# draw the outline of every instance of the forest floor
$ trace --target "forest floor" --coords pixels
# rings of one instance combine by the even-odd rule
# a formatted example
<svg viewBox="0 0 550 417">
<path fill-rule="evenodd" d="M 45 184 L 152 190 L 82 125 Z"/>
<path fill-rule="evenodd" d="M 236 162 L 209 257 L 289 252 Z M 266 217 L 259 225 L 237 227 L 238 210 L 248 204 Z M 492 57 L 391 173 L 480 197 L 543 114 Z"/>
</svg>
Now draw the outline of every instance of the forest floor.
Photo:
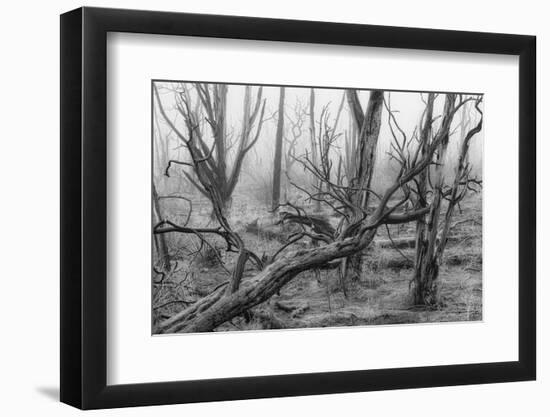
<svg viewBox="0 0 550 417">
<path fill-rule="evenodd" d="M 454 225 L 444 255 L 444 262 L 440 270 L 440 286 L 441 304 L 436 308 L 428 309 L 412 305 L 409 292 L 414 254 L 414 223 L 390 227 L 391 240 L 385 227 L 380 228 L 373 244 L 363 253 L 364 268 L 360 280 L 347 283 L 347 299 L 343 294 L 337 270 L 306 271 L 297 276 L 276 295 L 252 310 L 252 318 L 237 317 L 215 329 L 221 331 L 299 328 L 416 323 L 475 321 L 482 320 L 482 215 L 481 196 L 477 195 L 462 203 L 462 212 L 457 212 L 453 220 Z M 206 295 L 222 282 L 227 281 L 234 258 L 223 253 L 222 242 L 212 243 L 221 250 L 215 251 L 208 247 L 190 258 L 181 250 L 175 271 L 159 285 L 154 285 L 153 308 L 153 321 L 156 322 L 172 315 L 196 300 Z M 249 248 L 259 255 L 273 254 L 285 239 L 285 234 L 263 207 L 250 207 L 248 203 L 234 207 L 231 221 Z M 198 247 L 198 243 L 186 237 L 171 238 L 170 246 L 181 248 Z M 257 273 L 250 265 L 245 274 L 245 280 Z"/>
</svg>

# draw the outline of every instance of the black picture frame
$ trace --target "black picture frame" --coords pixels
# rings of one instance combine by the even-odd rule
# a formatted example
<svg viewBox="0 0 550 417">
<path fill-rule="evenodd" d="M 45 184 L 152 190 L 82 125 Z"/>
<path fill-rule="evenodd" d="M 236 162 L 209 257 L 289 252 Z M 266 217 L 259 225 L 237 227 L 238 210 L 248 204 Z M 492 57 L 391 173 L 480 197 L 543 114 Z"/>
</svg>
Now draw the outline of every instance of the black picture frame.
<svg viewBox="0 0 550 417">
<path fill-rule="evenodd" d="M 536 38 L 531 36 L 333 23 L 161 12 L 94 8 L 85 7 L 63 14 L 61 18 L 61 379 L 61 401 L 81 409 L 89 409 L 321 394 L 533 380 L 536 376 L 536 121 Z M 519 361 L 506 362 L 300 374 L 135 384 L 110 386 L 106 384 L 107 366 L 107 284 L 107 179 L 106 42 L 108 32 L 120 32 L 311 43 L 514 55 L 519 57 L 519 293 Z"/>
</svg>

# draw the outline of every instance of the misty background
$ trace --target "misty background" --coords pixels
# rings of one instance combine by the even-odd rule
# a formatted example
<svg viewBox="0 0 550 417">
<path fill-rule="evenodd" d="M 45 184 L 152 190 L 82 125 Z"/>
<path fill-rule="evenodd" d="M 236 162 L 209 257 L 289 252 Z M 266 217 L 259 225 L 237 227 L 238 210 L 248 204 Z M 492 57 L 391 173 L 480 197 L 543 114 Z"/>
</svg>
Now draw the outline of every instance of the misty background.
<svg viewBox="0 0 550 417">
<path fill-rule="evenodd" d="M 249 195 L 268 206 L 270 205 L 277 122 L 277 110 L 280 90 L 280 86 L 262 86 L 262 97 L 266 100 L 265 120 L 258 141 L 245 157 L 236 192 L 246 189 Z M 161 117 L 156 106 L 153 110 L 153 138 L 154 142 L 153 171 L 154 180 L 159 192 L 172 193 L 178 192 L 197 193 L 177 171 L 189 168 L 179 166 L 170 168 L 171 176 L 167 178 L 165 171 L 169 159 L 188 160 L 190 155 L 177 136 Z M 290 139 L 294 141 L 292 121 L 296 121 L 296 112 L 302 111 L 303 123 L 296 141 L 295 158 L 311 153 L 310 136 L 308 117 L 310 92 L 311 87 L 285 87 L 285 115 L 287 119 L 284 128 L 283 155 L 288 148 Z M 385 90 L 385 101 L 391 108 L 400 127 L 409 139 L 418 128 L 425 105 L 426 93 Z M 351 130 L 352 120 L 344 89 L 315 87 L 315 116 L 319 115 L 324 107 L 328 106 L 330 120 L 334 121 L 342 101 L 344 101 L 336 130 L 341 136 L 337 140 L 332 157 L 345 154 L 345 131 Z M 374 191 L 381 191 L 396 178 L 398 166 L 389 158 L 390 146 L 393 139 L 388 121 L 389 111 L 384 107 L 382 111 L 382 123 L 376 153 L 376 165 L 372 185 Z M 228 84 L 227 101 L 227 130 L 233 141 L 237 141 L 242 122 L 245 85 Z M 176 109 L 175 95 L 180 82 L 156 81 L 156 85 L 165 110 L 178 129 L 185 132 L 185 122 Z M 451 175 L 455 169 L 460 141 L 458 130 L 463 116 L 462 112 L 455 116 L 446 157 L 446 175 Z M 469 158 L 474 176 L 481 178 L 483 161 L 483 131 L 470 143 Z M 306 185 L 308 177 L 297 163 L 288 170 L 283 159 L 281 182 L 288 193 L 292 187 L 287 183 L 287 175 L 299 185 Z M 442 114 L 445 94 L 439 94 L 434 105 L 434 114 Z M 357 90 L 362 106 L 366 108 L 370 94 L 370 90 Z M 191 93 L 191 100 L 198 103 L 198 98 L 193 92 L 193 83 L 183 83 Z M 203 119 L 202 133 L 212 142 L 210 130 Z M 252 97 L 256 95 L 259 86 L 253 86 Z M 236 149 L 234 145 L 229 151 L 229 160 Z M 433 126 L 436 131 L 440 120 L 436 119 Z M 475 117 L 475 112 L 470 109 L 469 117 Z"/>
</svg>

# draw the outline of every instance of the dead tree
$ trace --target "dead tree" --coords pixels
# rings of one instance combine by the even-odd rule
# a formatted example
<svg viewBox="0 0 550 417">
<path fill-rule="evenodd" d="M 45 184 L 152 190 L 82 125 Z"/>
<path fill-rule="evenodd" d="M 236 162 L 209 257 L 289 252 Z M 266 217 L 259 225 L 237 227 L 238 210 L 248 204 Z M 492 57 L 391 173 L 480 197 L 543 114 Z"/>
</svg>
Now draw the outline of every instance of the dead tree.
<svg viewBox="0 0 550 417">
<path fill-rule="evenodd" d="M 413 295 L 413 304 L 424 304 L 426 300 L 423 294 L 427 294 L 424 288 L 424 281 L 422 277 L 423 264 L 425 256 L 426 242 L 428 235 L 426 231 L 428 225 L 426 215 L 416 222 L 415 247 L 415 270 L 411 288 Z M 433 112 L 436 95 L 430 92 L 427 97 L 426 107 L 421 122 L 419 141 L 419 152 L 421 156 L 425 157 L 432 137 Z M 430 167 L 428 167 L 419 174 L 416 184 L 416 199 L 414 203 L 416 209 L 429 207 L 428 196 L 428 185 L 429 181 Z"/>
<path fill-rule="evenodd" d="M 429 167 L 422 172 L 415 184 L 415 203 L 416 209 L 425 208 L 429 209 L 428 213 L 417 222 L 416 235 L 416 250 L 414 272 L 411 288 L 414 305 L 435 306 L 440 302 L 439 291 L 439 270 L 449 235 L 452 220 L 456 206 L 462 201 L 469 191 L 478 191 L 474 188 L 480 185 L 481 181 L 475 178 L 471 178 L 471 166 L 468 162 L 468 153 L 471 140 L 482 128 L 482 113 L 480 109 L 481 97 L 475 98 L 465 98 L 451 94 L 447 94 L 444 108 L 443 118 L 437 134 L 444 139 L 439 143 L 435 159 L 435 165 L 433 177 Z M 445 185 L 444 162 L 449 141 L 451 124 L 457 107 L 464 106 L 466 102 L 475 99 L 475 107 L 480 116 L 479 120 L 476 126 L 466 132 L 465 121 L 461 120 L 461 142 L 459 146 L 459 155 L 454 177 L 451 185 Z M 431 133 L 433 120 L 432 116 L 435 94 L 429 94 L 420 137 L 420 155 L 426 155 L 430 148 Z M 458 100 L 459 104 L 454 103 Z"/>
<path fill-rule="evenodd" d="M 280 202 L 281 180 L 282 151 L 283 141 L 284 122 L 285 116 L 284 111 L 285 91 L 285 87 L 280 87 L 277 128 L 275 142 L 275 151 L 273 169 L 272 194 L 272 210 L 276 210 Z"/>
<path fill-rule="evenodd" d="M 192 181 L 201 192 L 206 195 L 213 207 L 213 217 L 218 221 L 219 227 L 203 229 L 195 229 L 186 227 L 191 215 L 187 216 L 187 222 L 182 227 L 163 219 L 154 228 L 154 234 L 163 234 L 169 232 L 176 232 L 194 235 L 201 240 L 201 244 L 208 244 L 203 236 L 211 234 L 218 236 L 226 241 L 227 251 L 235 253 L 237 257 L 228 286 L 229 294 L 238 290 L 246 263 L 251 259 L 259 269 L 262 263 L 256 254 L 246 248 L 242 239 L 232 228 L 226 216 L 227 200 L 235 186 L 244 156 L 257 140 L 262 126 L 265 101 L 260 111 L 261 89 L 258 93 L 255 106 L 251 107 L 251 94 L 249 86 L 245 90 L 243 125 L 236 158 L 230 177 L 225 176 L 226 165 L 225 161 L 227 148 L 222 150 L 220 144 L 227 146 L 225 134 L 219 133 L 225 131 L 225 98 L 226 90 L 216 85 L 213 90 L 215 99 L 209 98 L 210 90 L 208 86 L 195 85 L 202 96 L 201 102 L 206 108 L 206 113 L 214 119 L 207 122 L 213 130 L 214 144 L 208 149 L 199 125 L 197 110 L 192 110 L 188 92 L 185 88 L 180 92 L 180 101 L 176 101 L 179 113 L 184 116 L 186 132 L 176 128 L 162 107 L 157 89 L 154 86 L 154 92 L 162 114 L 169 125 L 189 152 L 190 161 L 169 161 L 173 163 L 189 167 L 198 179 Z M 253 123 L 259 117 L 255 137 L 249 142 Z M 192 179 L 191 175 L 184 171 L 188 179 Z M 170 162 L 165 171 L 170 170 Z M 218 103 L 211 107 L 211 103 Z"/>
<path fill-rule="evenodd" d="M 332 170 L 332 165 L 331 152 L 341 134 L 336 132 L 344 104 L 344 95 L 338 107 L 335 117 L 331 121 L 331 115 L 329 111 L 330 103 L 324 106 L 321 110 L 318 120 L 312 119 L 314 103 L 314 94 L 312 89 L 310 101 L 310 144 L 309 153 L 306 149 L 306 154 L 304 160 L 310 165 L 316 167 L 319 172 L 327 172 Z M 314 174 L 312 176 L 312 185 L 315 191 L 322 191 L 325 185 L 322 179 Z M 315 211 L 320 211 L 320 200 L 310 198 L 315 204 Z M 298 128 L 298 135 L 294 134 L 294 140 L 296 140 L 301 132 L 301 128 Z M 294 162 L 301 161 L 293 155 L 291 158 Z"/>
<path fill-rule="evenodd" d="M 265 102 L 262 98 L 262 87 L 258 88 L 255 99 L 252 98 L 252 87 L 245 86 L 242 123 L 237 139 L 233 140 L 232 134 L 227 132 L 227 85 L 219 84 L 193 83 L 195 106 L 192 102 L 192 94 L 186 83 L 178 83 L 174 91 L 175 109 L 183 118 L 186 128 L 192 130 L 192 135 L 186 135 L 166 112 L 155 83 L 153 88 L 157 106 L 165 122 L 181 141 L 190 154 L 199 162 L 195 174 L 199 173 L 207 182 L 209 187 L 215 189 L 221 205 L 220 209 L 225 214 L 231 205 L 232 195 L 238 182 L 245 156 L 259 139 L 264 120 Z M 182 173 L 203 195 L 210 199 L 211 194 L 200 180 L 184 169 Z M 171 159 L 164 173 L 169 176 L 172 165 L 195 167 L 194 161 L 182 161 Z M 228 153 L 230 148 L 236 148 L 231 165 Z M 210 134 L 203 129 L 204 121 L 209 126 Z M 216 216 L 213 210 L 212 217 Z"/>
<path fill-rule="evenodd" d="M 346 178 L 354 178 L 356 170 L 356 154 L 358 147 L 358 139 L 356 123 L 352 116 L 349 121 L 349 125 L 348 129 L 344 133 L 344 154 L 345 155 L 341 156 L 342 161 L 342 165 Z"/>
<path fill-rule="evenodd" d="M 171 266 L 169 261 L 171 261 L 167 243 L 166 240 L 166 236 L 162 235 L 154 235 L 154 242 L 157 255 L 157 260 L 158 261 L 154 262 L 153 269 L 155 273 L 162 275 L 169 271 Z M 159 198 L 154 181 L 153 180 L 152 187 L 153 217 L 157 222 L 163 219 L 159 203 Z"/>
<path fill-rule="evenodd" d="M 296 149 L 299 139 L 302 137 L 304 120 L 306 114 L 300 103 L 298 102 L 294 109 L 294 116 L 284 116 L 289 123 L 288 124 L 287 133 L 283 136 L 284 142 L 283 141 L 284 151 L 284 169 L 285 173 L 284 186 L 284 201 L 288 201 L 288 191 L 289 179 L 296 160 Z"/>
<path fill-rule="evenodd" d="M 395 160 L 399 164 L 396 178 L 382 193 L 374 193 L 359 182 L 358 186 L 341 185 L 341 170 L 333 164 L 334 157 L 319 155 L 319 163 L 315 165 L 309 156 L 301 159 L 302 164 L 322 185 L 317 185 L 313 191 L 303 190 L 312 199 L 339 213 L 345 220 L 333 229 L 322 228 L 318 222 L 308 221 L 311 216 L 304 208 L 294 207 L 289 203 L 281 205 L 295 210 L 304 227 L 294 239 L 289 239 L 264 265 L 257 261 L 260 271 L 254 276 L 239 283 L 235 291 L 227 291 L 226 287 L 234 282 L 234 277 L 214 289 L 210 294 L 158 324 L 156 331 L 161 333 L 213 331 L 220 325 L 269 299 L 294 278 L 302 272 L 328 265 L 338 265 L 342 259 L 363 251 L 373 240 L 378 228 L 383 225 L 404 223 L 417 220 L 429 212 L 430 208 L 406 209 L 410 197 L 412 185 L 420 173 L 434 163 L 434 155 L 446 138 L 444 127 L 434 136 L 423 155 L 418 149 L 411 153 L 406 152 L 406 144 L 396 143 Z M 228 242 L 228 249 L 234 250 L 239 244 L 226 225 L 219 228 L 203 229 L 184 227 L 164 223 L 155 228 L 155 233 L 185 233 L 198 235 L 211 234 L 216 235 Z M 356 203 L 356 194 L 367 191 L 376 196 L 377 203 L 369 210 Z M 302 237 L 313 239 L 320 243 L 318 247 L 293 249 Z M 460 102 L 451 109 L 447 109 L 442 124 L 450 124 L 450 119 L 460 106 Z M 195 166 L 200 165 L 200 160 L 194 159 Z M 239 254 L 248 249 L 241 247 Z M 246 254 L 246 259 L 252 259 L 251 255 Z M 205 182 L 205 177 L 201 174 L 201 181 Z"/>
<path fill-rule="evenodd" d="M 341 134 L 337 133 L 337 128 L 344 102 L 343 97 L 333 121 L 329 111 L 329 104 L 325 105 L 320 112 L 319 119 L 316 123 L 319 127 L 315 132 L 315 136 L 311 142 L 311 157 L 308 151 L 303 159 L 293 158 L 302 165 L 305 171 L 309 171 L 313 178 L 312 185 L 314 189 L 313 193 L 307 189 L 296 184 L 289 179 L 290 184 L 307 196 L 306 202 L 314 204 L 316 214 L 320 211 L 323 198 L 316 198 L 315 195 L 322 195 L 325 188 L 324 178 L 331 178 L 333 161 L 331 156 L 332 150 Z M 285 212 L 281 213 L 281 223 L 286 224 L 292 223 L 302 230 L 289 236 L 289 241 L 294 242 L 305 237 L 309 238 L 313 247 L 317 247 L 320 240 L 325 241 L 333 235 L 333 230 L 322 214 L 307 215 L 296 206 L 288 202 L 283 205 L 297 210 L 297 214 Z M 320 283 L 320 268 L 314 268 L 315 277 Z M 341 175 L 339 171 L 335 180 L 339 184 Z M 346 294 L 345 287 L 342 282 L 342 291 Z M 319 239 L 320 235 L 325 235 L 325 239 Z M 307 228 L 311 229 L 313 234 L 307 232 Z"/>
<path fill-rule="evenodd" d="M 309 126 L 311 149 L 311 157 L 314 164 L 318 163 L 317 149 L 316 142 L 315 114 L 315 91 L 312 87 L 310 90 L 309 111 Z M 319 201 L 314 202 L 315 206 L 315 211 L 319 212 L 321 207 Z M 316 177 L 312 177 L 313 182 L 317 181 Z M 318 181 L 316 184 L 317 185 L 321 184 Z"/>
<path fill-rule="evenodd" d="M 351 198 L 355 204 L 367 210 L 371 194 L 371 185 L 374 169 L 376 152 L 381 123 L 381 118 L 384 96 L 384 92 L 380 90 L 371 90 L 366 112 L 362 107 L 356 90 L 347 90 L 346 95 L 352 118 L 352 122 L 357 133 L 356 142 L 351 141 L 346 151 L 354 153 L 345 157 L 349 159 L 348 168 L 348 182 L 350 186 Z M 342 266 L 344 275 L 346 280 L 358 280 L 362 272 L 362 254 L 360 252 L 344 260 Z"/>
<path fill-rule="evenodd" d="M 166 156 L 168 147 L 169 135 L 167 135 L 166 140 L 162 142 L 160 135 L 160 130 L 157 117 L 154 117 L 155 126 L 153 140 L 156 151 L 153 167 L 152 194 L 152 201 L 153 217 L 155 221 L 159 221 L 163 219 L 163 213 L 162 213 L 159 201 L 159 195 L 157 191 L 157 180 L 160 176 L 161 167 L 165 165 Z M 166 236 L 154 236 L 154 245 L 157 257 L 156 261 L 153 264 L 153 271 L 160 275 L 164 274 L 170 270 L 170 258 Z"/>
</svg>

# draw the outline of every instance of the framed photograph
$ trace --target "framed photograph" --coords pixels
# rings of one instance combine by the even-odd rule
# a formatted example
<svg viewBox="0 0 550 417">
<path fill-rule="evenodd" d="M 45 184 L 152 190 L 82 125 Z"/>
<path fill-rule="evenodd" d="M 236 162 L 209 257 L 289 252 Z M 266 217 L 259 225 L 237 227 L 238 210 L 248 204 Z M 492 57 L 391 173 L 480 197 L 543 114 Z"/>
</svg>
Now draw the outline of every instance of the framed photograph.
<svg viewBox="0 0 550 417">
<path fill-rule="evenodd" d="M 535 38 L 528 36 L 242 17 L 92 8 L 81 8 L 61 15 L 61 402 L 88 409 L 534 380 L 536 375 Z"/>
</svg>

